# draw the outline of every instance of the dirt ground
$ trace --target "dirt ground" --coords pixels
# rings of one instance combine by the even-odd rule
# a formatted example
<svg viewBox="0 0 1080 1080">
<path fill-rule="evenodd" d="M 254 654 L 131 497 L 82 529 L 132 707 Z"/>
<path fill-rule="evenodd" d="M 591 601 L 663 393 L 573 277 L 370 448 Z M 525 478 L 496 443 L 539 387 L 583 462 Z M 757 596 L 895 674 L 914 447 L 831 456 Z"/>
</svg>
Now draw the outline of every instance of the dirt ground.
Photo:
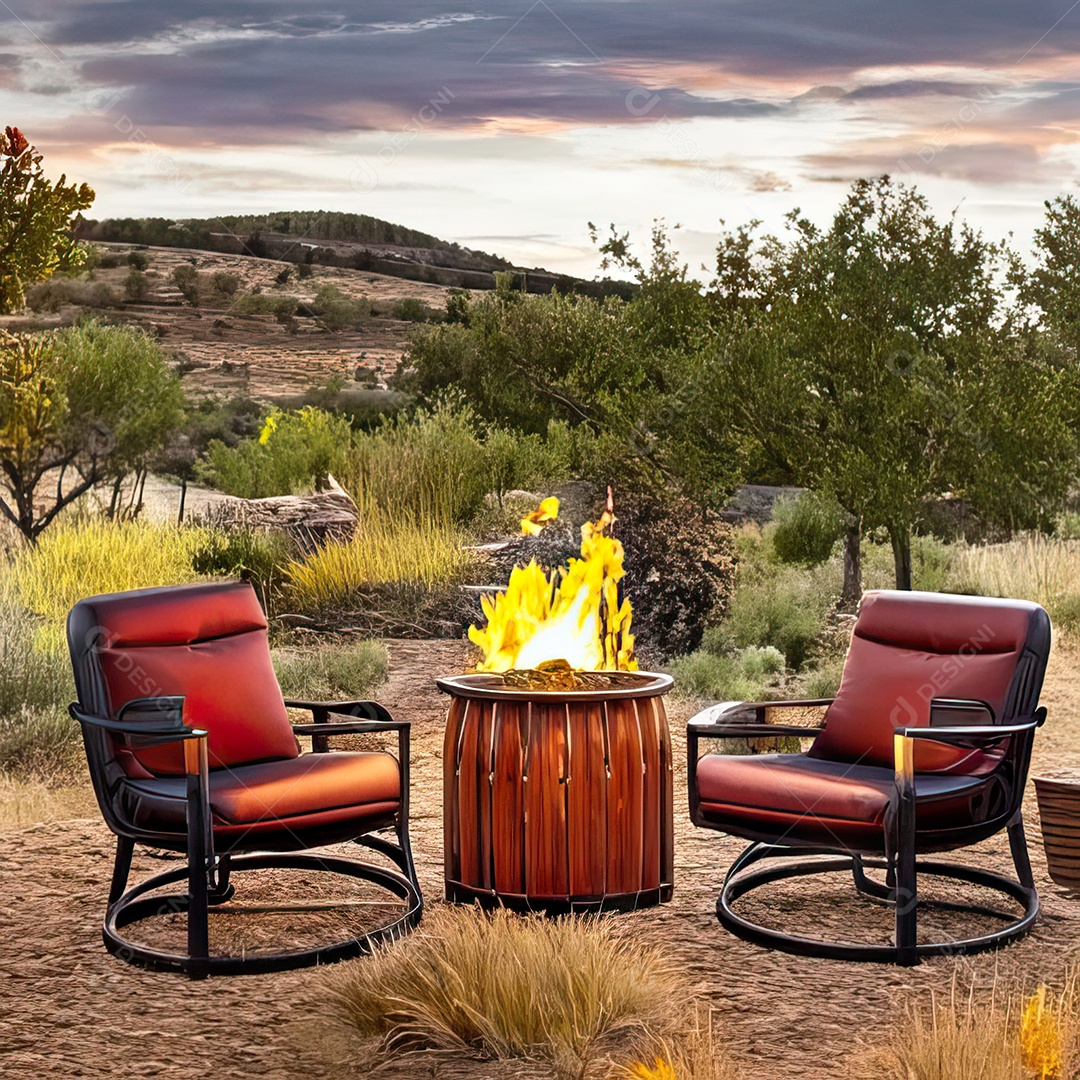
<svg viewBox="0 0 1080 1080">
<path fill-rule="evenodd" d="M 321 286 L 331 283 L 351 298 L 366 298 L 384 309 L 398 300 L 416 298 L 433 310 L 444 311 L 448 288 L 372 272 L 314 265 L 310 277 L 298 279 L 295 267 L 287 285 L 276 285 L 275 276 L 291 265 L 280 261 L 184 249 L 151 247 L 145 250 L 151 261 L 147 274 L 149 291 L 144 303 L 125 303 L 101 311 L 105 319 L 137 323 L 155 335 L 163 346 L 182 355 L 182 380 L 186 389 L 195 394 L 245 395 L 261 400 L 299 394 L 334 377 L 345 378 L 347 388 L 382 384 L 396 369 L 418 324 L 385 316 L 370 317 L 356 328 L 329 333 L 310 318 L 299 318 L 288 328 L 270 315 L 240 314 L 233 301 L 223 300 L 197 310 L 187 303 L 171 282 L 174 268 L 193 264 L 200 273 L 228 272 L 241 279 L 236 298 L 257 288 L 269 298 L 293 297 L 310 303 Z M 42 328 L 69 322 L 80 309 L 67 308 L 55 315 L 0 317 L 0 329 Z M 121 298 L 130 267 L 96 268 L 93 280 L 112 287 Z M 124 255 L 133 248 L 128 244 L 102 244 L 101 248 Z"/>
<path fill-rule="evenodd" d="M 326 1061 L 335 1042 L 316 970 L 190 983 L 181 977 L 137 971 L 106 955 L 98 933 L 111 866 L 112 839 L 99 819 L 87 818 L 34 826 L 0 835 L 0 1015 L 0 1075 L 7 1077 L 248 1077 L 289 1078 L 372 1073 L 366 1060 L 344 1070 Z M 1053 885 L 1046 874 L 1033 791 L 1026 801 L 1028 832 L 1043 911 L 1032 935 L 998 954 L 931 960 L 914 969 L 800 959 L 752 946 L 724 932 L 712 913 L 723 870 L 741 849 L 741 841 L 691 829 L 679 794 L 685 790 L 684 725 L 692 706 L 673 700 L 668 708 L 676 744 L 676 892 L 671 904 L 623 916 L 636 932 L 666 948 L 714 1008 L 713 1025 L 748 1077 L 821 1079 L 848 1075 L 846 1060 L 859 1044 L 873 1042 L 902 1017 L 905 1006 L 959 985 L 989 988 L 996 976 L 1008 984 L 1058 978 L 1080 939 L 1080 902 Z M 432 675 L 462 669 L 465 652 L 455 642 L 390 642 L 391 679 L 379 697 L 399 716 L 413 721 L 413 838 L 428 904 L 441 902 L 441 739 L 445 702 L 432 685 Z M 1076 652 L 1054 652 L 1043 698 L 1051 717 L 1036 739 L 1033 772 L 1080 765 L 1080 671 Z M 847 878 L 833 883 L 795 886 L 763 903 L 773 918 L 815 922 L 850 933 L 856 901 Z M 465 1061 L 439 1064 L 419 1056 L 393 1076 L 508 1077 L 518 1069 Z M 997 837 L 974 854 L 983 865 L 1008 868 L 1007 846 Z M 136 873 L 160 869 L 153 859 L 141 857 Z M 857 918 L 873 924 L 874 908 L 860 909 Z"/>
</svg>

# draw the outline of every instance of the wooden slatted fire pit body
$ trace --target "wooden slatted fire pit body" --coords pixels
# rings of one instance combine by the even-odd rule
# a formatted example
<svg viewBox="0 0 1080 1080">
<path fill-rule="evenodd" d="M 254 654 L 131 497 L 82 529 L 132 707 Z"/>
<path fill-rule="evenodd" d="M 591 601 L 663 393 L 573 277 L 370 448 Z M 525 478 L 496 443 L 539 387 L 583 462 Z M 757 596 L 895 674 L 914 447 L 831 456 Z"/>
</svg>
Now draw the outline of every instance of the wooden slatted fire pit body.
<svg viewBox="0 0 1080 1080">
<path fill-rule="evenodd" d="M 541 691 L 506 686 L 499 674 L 474 674 L 436 680 L 440 689 L 451 695 L 444 745 L 444 827 L 446 896 L 450 900 L 546 911 L 629 909 L 669 900 L 673 888 L 673 784 L 670 736 L 662 697 L 673 683 L 668 675 L 620 672 L 620 687 L 608 689 Z"/>
</svg>

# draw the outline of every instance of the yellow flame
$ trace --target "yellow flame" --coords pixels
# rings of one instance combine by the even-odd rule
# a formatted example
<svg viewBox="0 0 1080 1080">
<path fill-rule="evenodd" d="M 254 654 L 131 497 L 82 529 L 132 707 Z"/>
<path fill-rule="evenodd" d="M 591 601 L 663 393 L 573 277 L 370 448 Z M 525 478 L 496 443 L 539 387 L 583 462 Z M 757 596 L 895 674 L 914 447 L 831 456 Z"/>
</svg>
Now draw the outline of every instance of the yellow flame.
<svg viewBox="0 0 1080 1080">
<path fill-rule="evenodd" d="M 1060 1020 L 1055 1010 L 1046 1003 L 1047 988 L 1044 984 L 1026 1003 L 1021 1019 L 1020 1032 L 1021 1051 L 1026 1068 L 1040 1080 L 1057 1080 L 1061 1076 L 1064 1052 L 1064 1037 Z"/>
<path fill-rule="evenodd" d="M 577 670 L 637 670 L 633 655 L 632 610 L 628 600 L 619 601 L 618 583 L 624 575 L 622 543 L 605 533 L 615 519 L 609 510 L 596 522 L 582 525 L 581 558 L 572 558 L 548 577 L 533 559 L 527 566 L 514 567 L 505 592 L 480 599 L 487 626 L 469 628 L 468 636 L 484 653 L 478 671 L 501 672 L 517 668 L 533 668 L 548 660 L 564 660 Z M 538 515 L 552 500 L 545 500 Z"/>
<path fill-rule="evenodd" d="M 549 497 L 542 500 L 538 509 L 530 513 L 521 519 L 522 535 L 537 535 L 542 531 L 545 524 L 557 518 L 560 504 L 557 497 Z"/>
<path fill-rule="evenodd" d="M 658 1057 L 651 1066 L 642 1061 L 636 1061 L 626 1067 L 623 1074 L 627 1080 L 678 1080 L 678 1075 L 674 1067 L 670 1062 Z"/>
</svg>

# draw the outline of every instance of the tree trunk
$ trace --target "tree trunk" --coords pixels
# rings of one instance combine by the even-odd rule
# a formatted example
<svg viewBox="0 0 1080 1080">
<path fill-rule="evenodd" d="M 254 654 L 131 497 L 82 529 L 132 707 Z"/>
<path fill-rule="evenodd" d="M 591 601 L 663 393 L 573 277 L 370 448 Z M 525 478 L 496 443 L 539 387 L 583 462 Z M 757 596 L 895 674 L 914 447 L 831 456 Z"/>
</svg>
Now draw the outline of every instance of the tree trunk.
<svg viewBox="0 0 1080 1080">
<path fill-rule="evenodd" d="M 910 529 L 906 526 L 890 526 L 889 531 L 894 557 L 896 584 L 898 590 L 912 590 L 912 574 L 911 541 Z"/>
<path fill-rule="evenodd" d="M 187 480 L 184 476 L 181 480 L 181 488 L 178 513 L 178 525 L 182 525 L 184 521 L 185 504 L 186 498 Z"/>
<path fill-rule="evenodd" d="M 851 516 L 845 536 L 844 555 L 844 576 L 842 598 L 842 604 L 845 610 L 854 610 L 858 605 L 862 594 L 861 571 L 861 521 L 857 517 Z"/>
<path fill-rule="evenodd" d="M 116 520 L 118 515 L 119 507 L 119 502 L 122 484 L 122 476 L 118 476 L 114 481 L 110 505 L 107 516 L 109 520 Z"/>
</svg>

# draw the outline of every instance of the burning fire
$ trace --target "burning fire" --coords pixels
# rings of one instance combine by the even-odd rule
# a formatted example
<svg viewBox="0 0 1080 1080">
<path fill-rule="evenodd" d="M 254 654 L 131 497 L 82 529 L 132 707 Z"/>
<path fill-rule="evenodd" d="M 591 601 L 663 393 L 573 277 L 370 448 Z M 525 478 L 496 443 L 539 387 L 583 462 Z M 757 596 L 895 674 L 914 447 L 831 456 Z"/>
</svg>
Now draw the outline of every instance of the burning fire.
<svg viewBox="0 0 1080 1080">
<path fill-rule="evenodd" d="M 592 671 L 637 670 L 630 629 L 632 613 L 629 601 L 619 602 L 618 583 L 624 575 L 622 543 L 606 533 L 615 521 L 609 489 L 608 506 L 597 522 L 583 524 L 580 557 L 546 575 L 535 560 L 513 569 L 505 592 L 482 596 L 481 605 L 488 624 L 482 630 L 473 625 L 469 630 L 469 639 L 484 652 L 476 670 L 492 672 L 537 668 L 547 661 L 564 660 L 572 669 Z M 534 534 L 558 514 L 558 500 L 545 498 L 540 508 L 522 520 L 523 533 Z"/>
</svg>

